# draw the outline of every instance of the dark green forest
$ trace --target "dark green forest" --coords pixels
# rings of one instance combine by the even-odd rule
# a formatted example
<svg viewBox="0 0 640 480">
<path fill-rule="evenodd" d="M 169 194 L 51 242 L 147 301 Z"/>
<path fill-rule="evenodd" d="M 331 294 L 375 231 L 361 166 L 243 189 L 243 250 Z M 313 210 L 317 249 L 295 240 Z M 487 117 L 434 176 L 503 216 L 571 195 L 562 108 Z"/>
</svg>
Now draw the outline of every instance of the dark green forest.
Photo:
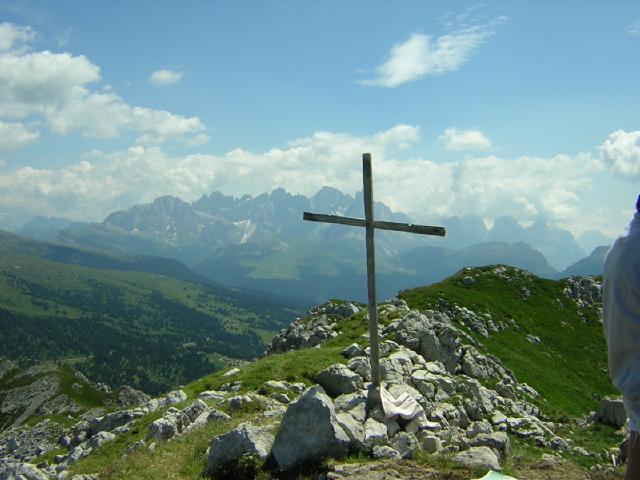
<svg viewBox="0 0 640 480">
<path fill-rule="evenodd" d="M 224 359 L 250 359 L 262 354 L 267 339 L 292 320 L 299 311 L 274 301 L 269 302 L 233 290 L 153 273 L 89 267 L 55 261 L 29 254 L 38 252 L 31 247 L 28 253 L 0 240 L 0 349 L 5 356 L 24 365 L 40 360 L 56 360 L 70 363 L 94 381 L 104 382 L 114 387 L 127 384 L 151 393 L 158 393 L 212 372 L 224 365 Z M 75 258 L 91 259 L 91 252 L 82 251 L 71 256 Z M 95 264 L 115 265 L 100 259 L 91 261 Z M 21 245 L 13 236 L 11 243 Z M 183 279 L 185 270 L 179 269 Z"/>
</svg>

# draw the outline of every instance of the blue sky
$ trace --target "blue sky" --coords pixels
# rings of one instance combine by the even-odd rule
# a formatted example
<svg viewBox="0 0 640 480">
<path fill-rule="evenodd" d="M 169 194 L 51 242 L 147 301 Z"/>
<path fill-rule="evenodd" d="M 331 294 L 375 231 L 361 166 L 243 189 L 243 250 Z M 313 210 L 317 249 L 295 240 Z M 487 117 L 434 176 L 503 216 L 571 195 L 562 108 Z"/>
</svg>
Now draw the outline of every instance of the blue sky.
<svg viewBox="0 0 640 480">
<path fill-rule="evenodd" d="M 0 0 L 0 211 L 23 207 L 34 212 L 97 221 L 110 212 L 169 193 L 191 201 L 215 189 L 237 195 L 262 193 L 281 185 L 293 192 L 311 194 L 326 184 L 352 193 L 360 189 L 360 152 L 374 153 L 376 194 L 393 208 L 406 211 L 423 221 L 448 215 L 479 214 L 489 223 L 498 215 L 513 215 L 525 224 L 541 217 L 576 234 L 595 229 L 612 235 L 626 224 L 639 189 L 640 169 L 640 3 L 636 1 L 509 1 L 499 2 L 261 1 L 247 2 L 77 1 L 45 2 Z"/>
</svg>

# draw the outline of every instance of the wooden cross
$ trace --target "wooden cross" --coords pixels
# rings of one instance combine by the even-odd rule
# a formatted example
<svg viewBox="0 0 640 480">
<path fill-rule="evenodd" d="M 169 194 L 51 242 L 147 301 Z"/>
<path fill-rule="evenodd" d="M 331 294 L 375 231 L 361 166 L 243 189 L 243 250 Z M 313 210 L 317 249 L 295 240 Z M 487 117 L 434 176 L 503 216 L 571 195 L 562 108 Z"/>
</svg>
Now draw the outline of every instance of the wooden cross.
<svg viewBox="0 0 640 480">
<path fill-rule="evenodd" d="M 369 335 L 370 341 L 371 375 L 374 388 L 378 389 L 380 384 L 379 357 L 378 324 L 376 301 L 374 229 L 401 231 L 426 235 L 445 236 L 447 231 L 443 227 L 427 226 L 374 220 L 374 210 L 372 180 L 371 153 L 363 153 L 363 174 L 365 219 L 319 214 L 304 212 L 303 219 L 310 221 L 365 227 L 366 233 L 367 272 L 368 292 Z"/>
</svg>

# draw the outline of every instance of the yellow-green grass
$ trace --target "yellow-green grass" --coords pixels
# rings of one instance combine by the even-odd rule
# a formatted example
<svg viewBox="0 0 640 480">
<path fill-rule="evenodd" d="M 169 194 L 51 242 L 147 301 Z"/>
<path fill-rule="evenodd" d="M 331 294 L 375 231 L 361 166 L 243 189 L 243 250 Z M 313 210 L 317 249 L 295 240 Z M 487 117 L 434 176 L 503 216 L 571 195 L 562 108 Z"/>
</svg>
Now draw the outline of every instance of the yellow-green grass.
<svg viewBox="0 0 640 480">
<path fill-rule="evenodd" d="M 494 267 L 484 267 L 461 272 L 433 286 L 404 291 L 400 294 L 412 308 L 422 309 L 439 308 L 442 301 L 467 307 L 478 313 L 490 313 L 494 321 L 509 323 L 513 319 L 518 324 L 486 338 L 459 325 L 482 344 L 481 349 L 500 358 L 505 366 L 513 370 L 519 382 L 525 382 L 535 388 L 541 395 L 537 405 L 547 414 L 557 419 L 583 414 L 595 409 L 600 398 L 613 392 L 606 371 L 606 348 L 597 308 L 578 308 L 575 302 L 563 293 L 565 282 L 549 280 L 522 274 L 510 268 L 507 275 L 514 280 L 506 281 L 491 273 Z M 468 274 L 478 278 L 473 286 L 463 286 L 460 279 Z M 534 344 L 527 340 L 527 333 L 541 338 L 541 344 Z M 525 299 L 520 288 L 529 288 L 530 296 Z"/>
</svg>

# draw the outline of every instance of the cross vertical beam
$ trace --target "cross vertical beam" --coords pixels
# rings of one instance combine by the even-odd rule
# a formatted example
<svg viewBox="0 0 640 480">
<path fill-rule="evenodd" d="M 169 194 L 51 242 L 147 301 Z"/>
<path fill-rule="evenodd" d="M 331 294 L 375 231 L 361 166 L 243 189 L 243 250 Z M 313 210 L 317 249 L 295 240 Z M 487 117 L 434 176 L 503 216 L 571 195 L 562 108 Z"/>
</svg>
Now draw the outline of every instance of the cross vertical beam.
<svg viewBox="0 0 640 480">
<path fill-rule="evenodd" d="M 369 328 L 371 375 L 372 381 L 374 388 L 378 388 L 380 384 L 379 352 L 378 326 L 375 269 L 374 212 L 372 177 L 371 157 L 370 153 L 364 153 L 362 158 L 363 162 L 363 182 L 366 237 L 367 272 Z"/>
<path fill-rule="evenodd" d="M 303 212 L 303 219 L 309 221 L 353 226 L 366 228 L 367 279 L 368 283 L 368 305 L 371 373 L 373 387 L 370 391 L 369 402 L 370 406 L 380 403 L 379 393 L 381 377 L 379 367 L 379 349 L 378 326 L 375 272 L 375 256 L 374 233 L 376 228 L 386 230 L 399 231 L 425 235 L 430 235 L 443 237 L 447 234 L 445 228 L 436 226 L 430 226 L 380 221 L 374 219 L 371 154 L 363 153 L 363 178 L 365 219 L 338 216 L 307 212 Z"/>
</svg>

